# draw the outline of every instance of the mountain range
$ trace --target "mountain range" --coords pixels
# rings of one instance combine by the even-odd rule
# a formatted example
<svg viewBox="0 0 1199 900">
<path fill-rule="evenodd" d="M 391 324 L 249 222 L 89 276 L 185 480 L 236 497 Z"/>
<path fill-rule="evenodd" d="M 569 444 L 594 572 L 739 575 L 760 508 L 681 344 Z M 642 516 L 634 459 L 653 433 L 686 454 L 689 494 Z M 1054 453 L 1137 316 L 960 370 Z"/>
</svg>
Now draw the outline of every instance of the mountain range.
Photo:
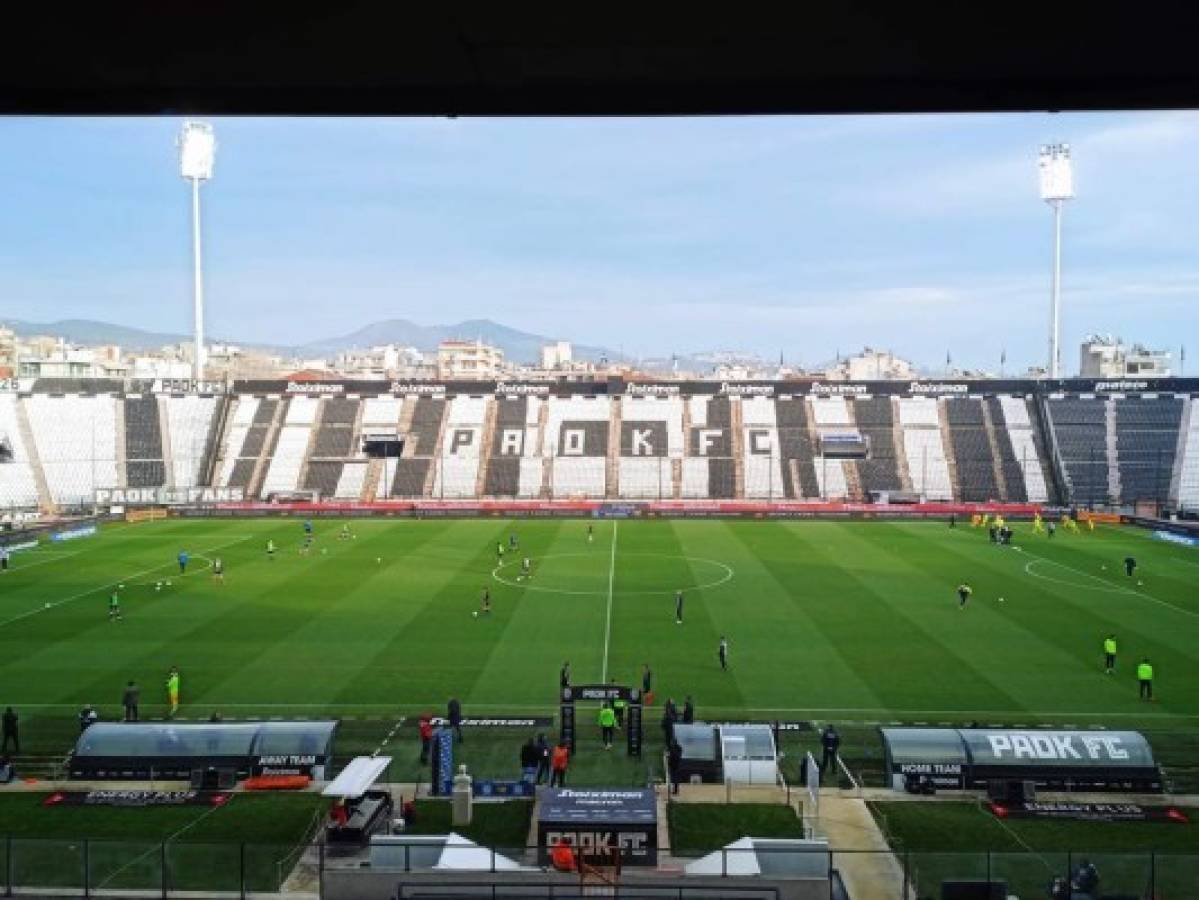
<svg viewBox="0 0 1199 900">
<path fill-rule="evenodd" d="M 479 339 L 502 349 L 508 359 L 520 363 L 535 363 L 539 358 L 540 347 L 552 338 L 515 329 L 487 319 L 466 320 L 455 324 L 423 326 L 404 319 L 389 319 L 369 324 L 345 335 L 317 340 L 302 345 L 285 345 L 212 337 L 211 341 L 232 343 L 292 356 L 331 356 L 341 351 L 392 343 L 433 351 L 441 341 L 449 339 Z M 167 345 L 191 340 L 190 335 L 156 332 L 95 320 L 71 319 L 45 323 L 0 319 L 0 323 L 10 327 L 21 337 L 50 335 L 84 346 L 115 344 L 130 350 L 152 350 Z M 621 355 L 601 347 L 575 344 L 572 349 L 576 359 L 598 361 L 602 358 L 617 360 Z"/>
</svg>

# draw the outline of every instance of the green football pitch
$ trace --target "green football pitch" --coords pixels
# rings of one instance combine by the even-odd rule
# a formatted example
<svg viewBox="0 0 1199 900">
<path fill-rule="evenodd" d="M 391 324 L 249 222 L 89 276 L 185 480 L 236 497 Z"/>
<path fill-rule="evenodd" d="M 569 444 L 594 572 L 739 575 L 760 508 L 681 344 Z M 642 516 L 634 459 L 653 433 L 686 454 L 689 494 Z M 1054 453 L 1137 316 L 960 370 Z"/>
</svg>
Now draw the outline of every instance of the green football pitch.
<svg viewBox="0 0 1199 900">
<path fill-rule="evenodd" d="M 339 539 L 341 520 L 318 519 L 312 552 L 303 555 L 300 520 L 176 520 L 104 526 L 98 535 L 15 555 L 12 569 L 0 578 L 0 706 L 12 704 L 24 716 L 69 718 L 86 702 L 115 717 L 126 680 L 143 687 L 143 717 L 163 715 L 165 674 L 172 664 L 182 670 L 182 717 L 369 715 L 396 717 L 444 709 L 447 697 L 458 696 L 468 717 L 555 711 L 559 667 L 569 659 L 576 684 L 609 679 L 639 686 L 642 664 L 652 666 L 656 698 L 694 696 L 700 716 L 889 722 L 950 721 L 1160 727 L 1189 732 L 1199 719 L 1199 551 L 1155 540 L 1148 531 L 1112 526 L 1048 538 L 1017 522 L 1014 548 L 992 545 L 981 529 L 935 522 L 854 522 L 738 520 L 354 520 L 352 540 Z M 1133 670 L 1142 655 L 1151 657 L 1157 673 L 1155 702 L 1140 702 Z M 1115 676 L 1102 671 L 1101 640 L 1113 631 L 1121 647 Z M 108 621 L 108 594 L 119 583 L 123 619 Z M 730 643 L 730 671 L 720 671 L 716 648 L 722 634 Z M 516 534 L 520 548 L 497 565 L 496 546 Z M 974 588 L 971 601 L 960 610 L 954 588 L 964 580 Z M 491 589 L 492 614 L 476 616 L 483 588 Z M 674 591 L 685 594 L 684 622 L 675 624 Z M 1131 554 L 1139 563 L 1136 577 L 1126 577 L 1122 560 Z M 175 561 L 181 549 L 193 557 L 183 577 Z M 532 579 L 520 578 L 520 558 L 532 559 Z M 225 581 L 212 578 L 211 561 L 224 561 Z M 269 539 L 279 546 L 273 560 L 264 550 Z"/>
</svg>

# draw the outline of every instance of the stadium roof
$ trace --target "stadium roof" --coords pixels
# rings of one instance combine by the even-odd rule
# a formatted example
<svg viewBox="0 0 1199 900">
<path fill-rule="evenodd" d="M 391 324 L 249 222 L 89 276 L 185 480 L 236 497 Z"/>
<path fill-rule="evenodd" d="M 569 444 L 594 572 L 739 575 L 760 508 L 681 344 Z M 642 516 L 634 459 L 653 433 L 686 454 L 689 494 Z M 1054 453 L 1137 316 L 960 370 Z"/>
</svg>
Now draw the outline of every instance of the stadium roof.
<svg viewBox="0 0 1199 900">
<path fill-rule="evenodd" d="M 585 114 L 930 111 L 1184 107 L 1199 105 L 1199 55 L 1192 50 L 1199 9 L 1179 5 L 1161 13 L 1139 8 L 1121 16 L 1081 15 L 1069 4 L 1039 6 L 1031 17 L 1023 7 L 806 4 L 779 10 L 749 6 L 592 8 L 482 4 L 450 9 L 353 1 L 307 8 L 294 4 L 92 4 L 69 8 L 28 6 L 7 23 L 14 40 L 0 59 L 0 112 L 79 113 Z"/>
</svg>

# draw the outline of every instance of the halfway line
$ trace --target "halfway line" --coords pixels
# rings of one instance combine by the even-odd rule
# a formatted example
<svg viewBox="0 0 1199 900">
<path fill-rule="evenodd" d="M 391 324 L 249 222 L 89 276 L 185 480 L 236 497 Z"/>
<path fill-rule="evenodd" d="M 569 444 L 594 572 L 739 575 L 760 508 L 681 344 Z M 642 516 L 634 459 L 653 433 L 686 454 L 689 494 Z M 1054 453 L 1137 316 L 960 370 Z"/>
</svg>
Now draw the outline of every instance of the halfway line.
<svg viewBox="0 0 1199 900">
<path fill-rule="evenodd" d="M 611 549 L 607 598 L 603 661 L 601 679 L 601 683 L 606 683 L 609 651 L 614 579 L 614 570 L 617 540 L 617 530 L 618 520 L 613 518 L 613 536 L 611 544 Z"/>
</svg>

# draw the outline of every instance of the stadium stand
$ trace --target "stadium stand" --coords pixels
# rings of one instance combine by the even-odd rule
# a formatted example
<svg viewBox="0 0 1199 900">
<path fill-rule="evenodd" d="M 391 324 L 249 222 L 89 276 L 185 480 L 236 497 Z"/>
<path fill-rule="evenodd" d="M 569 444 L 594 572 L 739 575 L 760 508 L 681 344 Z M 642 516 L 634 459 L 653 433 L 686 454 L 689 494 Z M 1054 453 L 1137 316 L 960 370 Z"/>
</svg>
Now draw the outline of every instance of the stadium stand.
<svg viewBox="0 0 1199 900">
<path fill-rule="evenodd" d="M 219 398 L 202 395 L 170 395 L 164 399 L 167 415 L 168 447 L 172 485 L 179 488 L 190 488 L 200 483 L 205 458 L 211 453 L 212 435 Z"/>
<path fill-rule="evenodd" d="M 129 395 L 123 400 L 126 486 L 134 488 L 163 486 L 166 479 L 158 398 L 152 395 Z"/>
<path fill-rule="evenodd" d="M 816 397 L 811 400 L 812 411 L 818 437 L 822 447 L 827 439 L 837 441 L 846 439 L 856 441 L 860 436 L 850 414 L 849 407 L 844 397 Z M 821 497 L 829 498 L 845 498 L 850 496 L 848 467 L 854 464 L 837 457 L 827 457 L 822 449 L 814 460 L 814 466 Z"/>
<path fill-rule="evenodd" d="M 490 450 L 484 484 L 484 495 L 491 497 L 517 497 L 520 491 L 520 460 L 526 449 L 526 421 L 528 413 L 528 398 L 520 395 L 497 398 Z"/>
<path fill-rule="evenodd" d="M 776 408 L 773 398 L 757 396 L 740 400 L 743 435 L 742 436 L 742 463 L 744 470 L 744 497 L 757 499 L 782 499 L 786 497 L 786 486 L 783 478 Z"/>
<path fill-rule="evenodd" d="M 427 495 L 431 467 L 439 447 L 448 404 L 446 398 L 422 396 L 406 402 L 402 415 L 411 415 L 411 420 L 404 437 L 403 457 L 394 461 L 394 473 L 390 481 L 389 495 L 393 497 L 421 497 Z"/>
<path fill-rule="evenodd" d="M 900 397 L 899 402 L 899 417 L 903 430 L 905 454 L 914 491 L 931 500 L 947 500 L 953 497 L 952 484 L 942 436 L 937 400 L 926 397 Z"/>
<path fill-rule="evenodd" d="M 262 496 L 268 498 L 275 492 L 293 492 L 297 489 L 300 475 L 309 441 L 311 429 L 306 425 L 285 425 L 280 431 L 277 443 L 271 456 L 261 490 Z"/>
<path fill-rule="evenodd" d="M 364 489 L 368 470 L 368 465 L 364 462 L 357 462 L 351 461 L 344 464 L 332 494 L 335 499 L 344 500 L 354 500 L 359 499 Z"/>
<path fill-rule="evenodd" d="M 354 453 L 355 443 L 355 426 L 362 403 L 359 399 L 346 397 L 331 397 L 322 401 L 315 434 L 311 440 L 311 452 L 307 467 L 304 471 L 302 488 L 309 491 L 316 491 L 323 497 L 337 496 L 346 459 Z"/>
<path fill-rule="evenodd" d="M 0 397 L 0 439 L 7 449 L 7 460 L 0 464 L 0 508 L 7 509 L 36 507 L 39 503 L 39 494 L 36 476 L 18 417 L 18 396 L 12 393 L 2 393 Z"/>
<path fill-rule="evenodd" d="M 820 497 L 820 490 L 815 473 L 814 458 L 806 401 L 803 397 L 780 396 L 776 400 L 776 420 L 779 433 L 779 444 L 783 482 L 787 497 L 793 499 Z"/>
<path fill-rule="evenodd" d="M 617 401 L 620 405 L 620 452 L 618 481 L 620 488 L 620 496 L 633 499 L 657 499 L 674 497 L 672 459 L 681 459 L 683 455 L 683 400 L 677 396 L 655 397 L 639 397 L 621 396 Z"/>
<path fill-rule="evenodd" d="M 897 492 L 903 490 L 895 452 L 893 403 L 891 397 L 857 397 L 854 402 L 854 417 L 859 431 L 865 438 L 869 447 L 867 459 L 857 461 L 857 465 L 864 491 L 868 494 L 880 492 Z"/>
<path fill-rule="evenodd" d="M 1120 478 L 1120 501 L 1129 504 L 1150 499 L 1162 505 L 1168 500 L 1183 411 L 1183 400 L 1174 396 L 1164 397 L 1123 397 L 1114 399 L 1117 456 Z"/>
<path fill-rule="evenodd" d="M 116 400 L 111 396 L 35 394 L 24 400 L 38 456 L 54 505 L 71 507 L 88 505 L 93 502 L 95 488 L 114 488 L 119 486 L 117 466 Z"/>
<path fill-rule="evenodd" d="M 485 396 L 454 396 L 448 403 L 444 438 L 441 442 L 441 451 L 436 461 L 432 491 L 433 496 L 441 498 L 465 498 L 476 496 L 485 420 L 491 399 Z"/>
<path fill-rule="evenodd" d="M 606 470 L 611 410 L 611 401 L 606 397 L 583 396 L 579 397 L 553 397 L 549 399 L 544 438 L 545 455 L 552 465 L 551 489 L 553 497 L 604 497 L 607 485 Z"/>
<path fill-rule="evenodd" d="M 1185 406 L 1182 433 L 1183 450 L 1180 454 L 1177 482 L 1178 486 L 1174 496 L 1179 508 L 1186 511 L 1199 510 L 1199 413 L 1194 398 L 1189 398 Z"/>
<path fill-rule="evenodd" d="M 956 469 L 955 496 L 965 502 L 984 502 L 1003 499 L 995 474 L 995 460 L 986 426 L 982 399 L 951 397 L 943 400 Z"/>
<path fill-rule="evenodd" d="M 1083 505 L 1106 504 L 1109 497 L 1109 472 L 1107 432 L 1107 401 L 1101 398 L 1056 396 L 1049 398 L 1045 405 L 1071 502 Z"/>
<path fill-rule="evenodd" d="M 1029 401 L 1021 397 L 1002 396 L 990 399 L 992 419 L 997 430 L 1003 468 L 1010 499 L 1022 499 L 1019 491 L 1023 490 L 1026 499 L 1033 502 L 1045 502 L 1049 500 L 1048 480 L 1045 468 L 1046 458 L 1029 412 Z"/>
<path fill-rule="evenodd" d="M 726 390 L 692 394 L 661 390 L 554 394 L 552 390 L 443 395 L 438 384 L 416 396 L 376 396 L 270 393 L 268 384 L 230 395 L 152 394 L 150 383 L 130 382 L 126 393 L 61 394 L 58 382 L 43 381 L 46 393 L 0 393 L 0 508 L 89 507 L 98 488 L 190 487 L 206 483 L 242 489 L 253 499 L 302 490 L 337 499 L 398 498 L 821 499 L 868 499 L 912 492 L 933 500 L 990 501 L 1199 508 L 1199 420 L 1189 396 L 1170 389 L 1125 394 L 1046 393 L 1030 382 L 1023 395 L 909 396 L 904 390 L 887 395 L 741 394 Z M 384 439 L 391 451 L 365 450 L 367 438 Z"/>
</svg>

